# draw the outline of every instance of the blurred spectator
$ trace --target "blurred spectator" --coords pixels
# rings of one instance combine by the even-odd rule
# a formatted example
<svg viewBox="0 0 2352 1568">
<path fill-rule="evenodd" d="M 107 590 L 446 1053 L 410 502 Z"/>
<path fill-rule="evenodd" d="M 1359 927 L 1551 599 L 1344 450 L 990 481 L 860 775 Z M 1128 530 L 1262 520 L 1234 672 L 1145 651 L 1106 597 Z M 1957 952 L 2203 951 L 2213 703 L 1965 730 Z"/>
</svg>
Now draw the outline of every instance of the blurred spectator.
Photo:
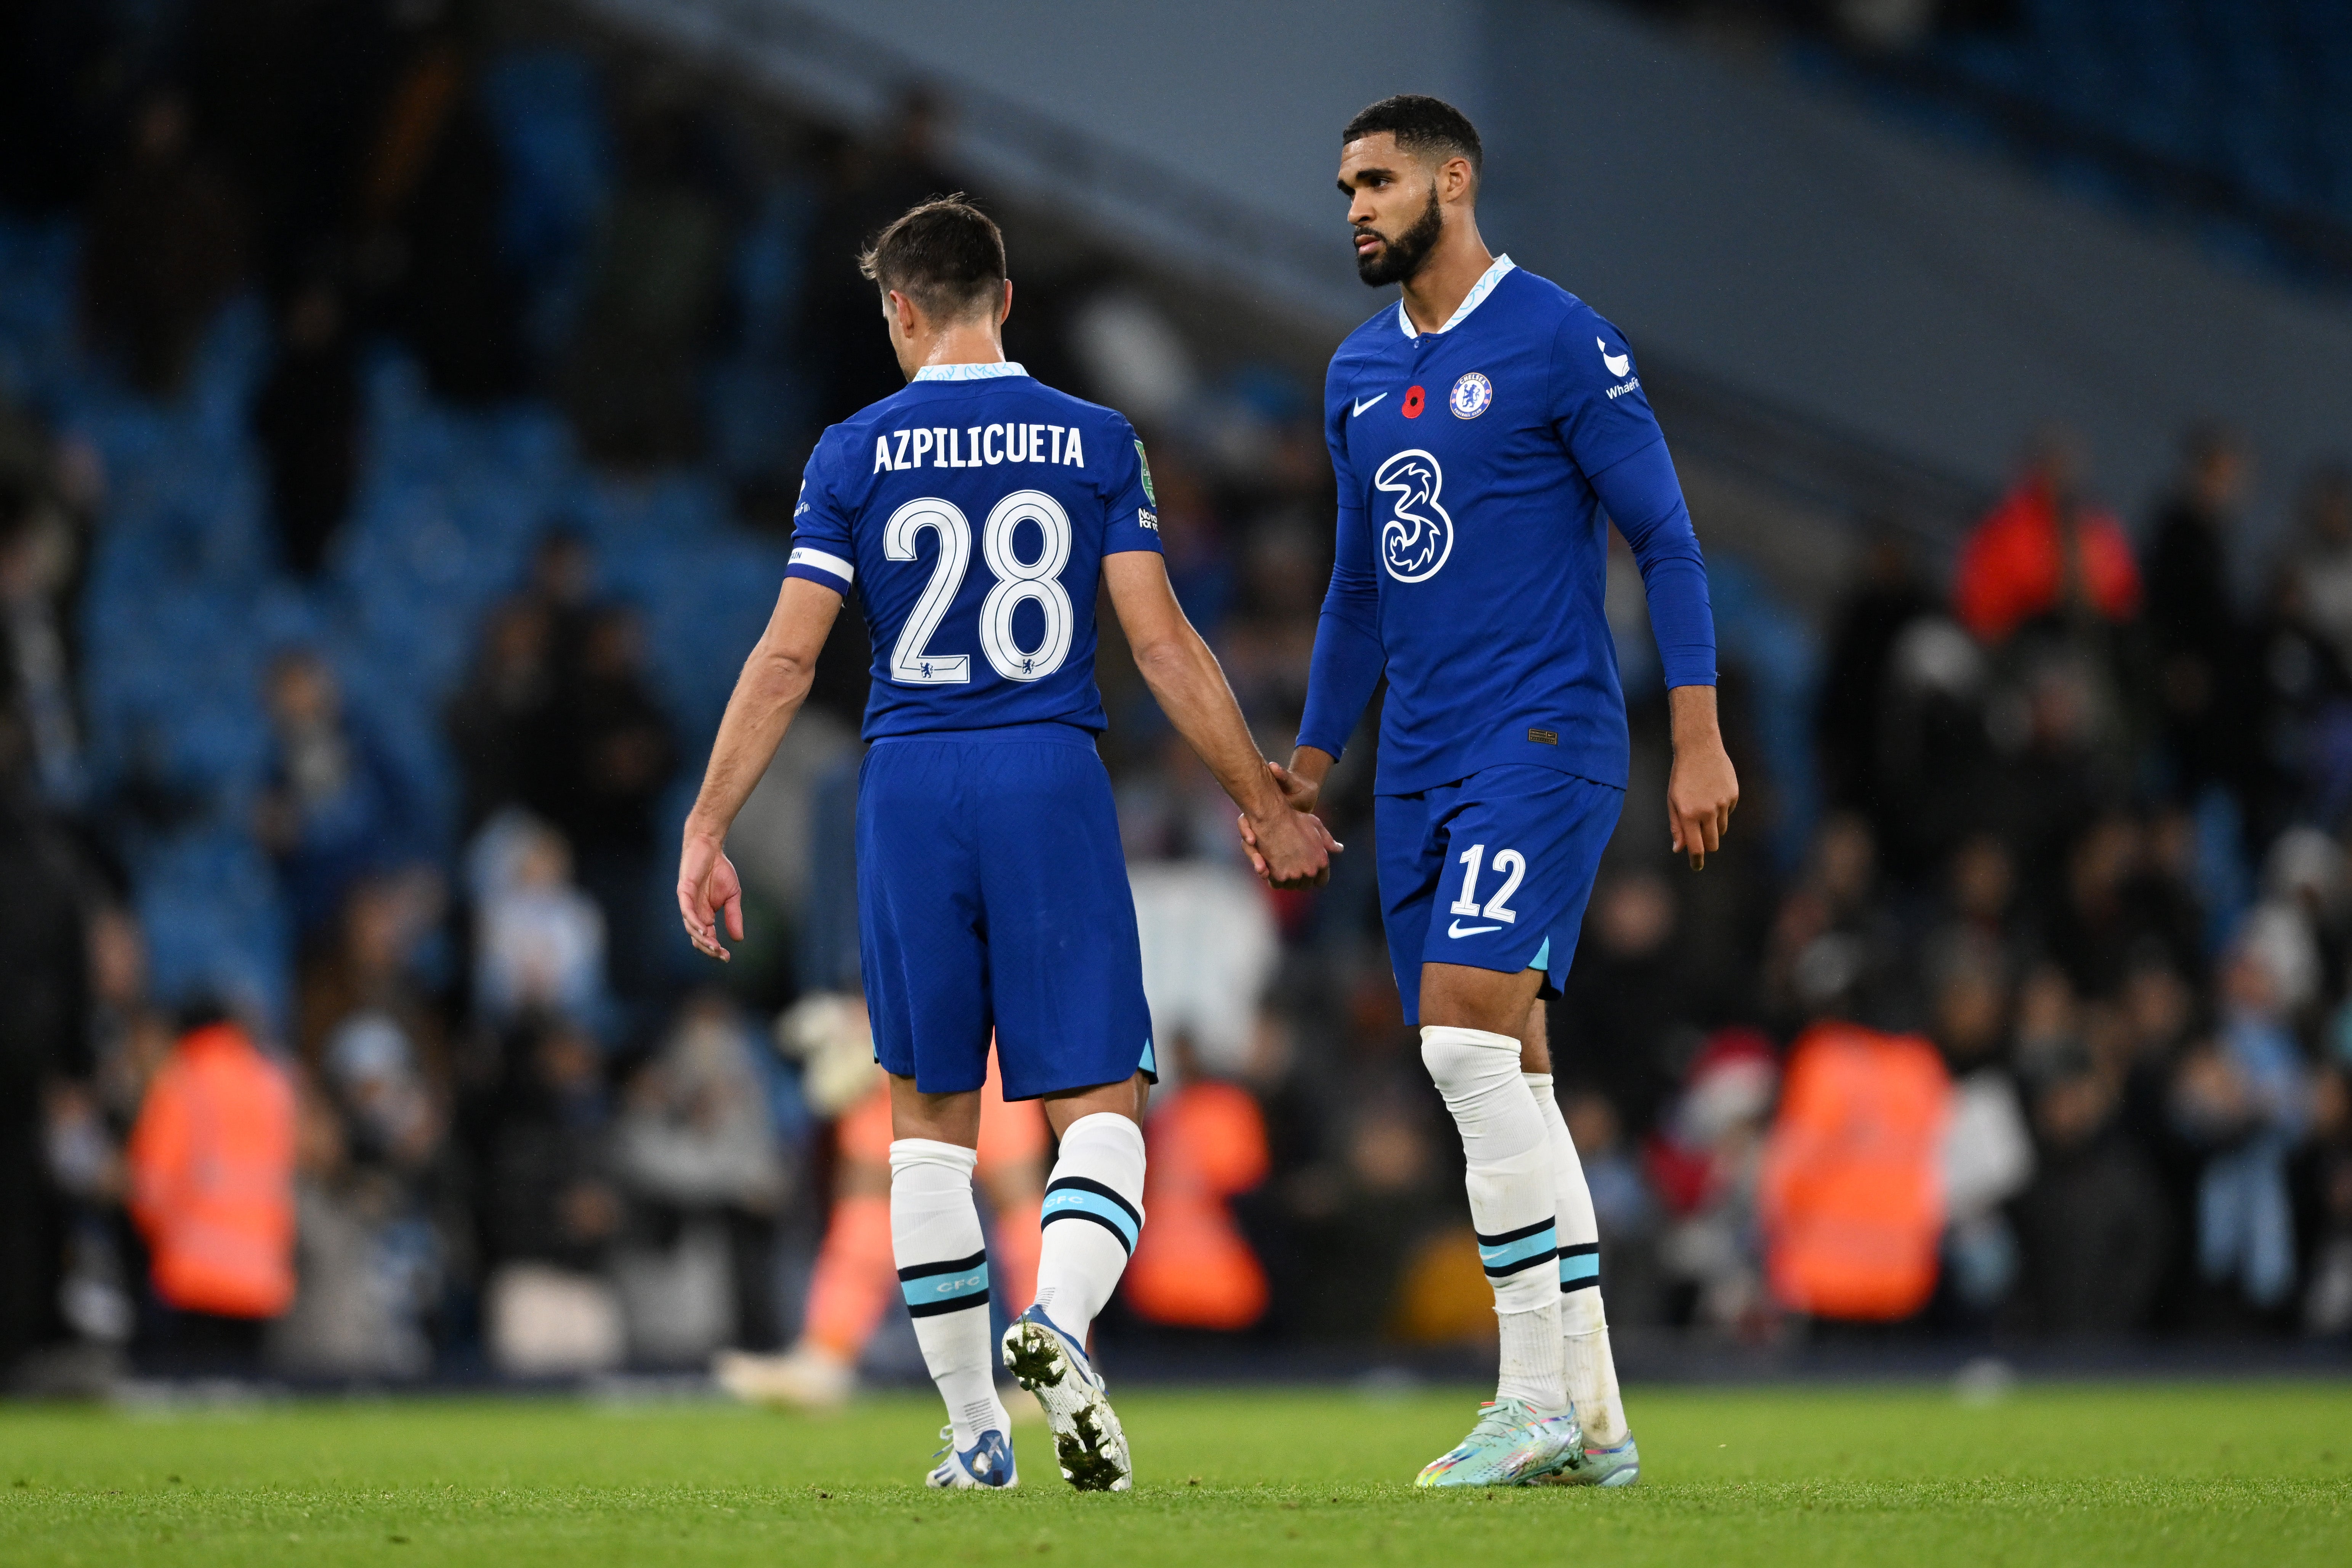
<svg viewBox="0 0 2352 1568">
<path fill-rule="evenodd" d="M 2304 1306 L 2304 1326 L 2310 1334 L 2342 1337 L 2352 1333 L 2352 1058 L 2340 1052 L 2317 1076 L 2314 1099 L 2314 1131 L 2319 1142 L 2317 1166 L 2321 1235 L 2313 1254 L 2312 1279 Z"/>
<path fill-rule="evenodd" d="M 593 900 L 572 884 L 571 849 L 559 833 L 517 812 L 492 819 L 469 848 L 469 879 L 475 904 L 475 1001 L 485 1021 L 501 1026 L 534 1011 L 551 1011 L 582 1021 L 600 1016 L 604 1002 L 607 931 L 604 915 Z"/>
<path fill-rule="evenodd" d="M 320 275 L 300 288 L 281 315 L 278 357 L 253 408 L 252 426 L 268 458 L 271 506 L 282 562 L 297 577 L 317 576 L 352 502 L 358 468 L 361 405 L 356 348 L 343 297 L 332 279 Z"/>
<path fill-rule="evenodd" d="M 1786 1082 L 1764 1158 L 1758 1212 L 1765 1240 L 1768 1276 L 1775 1298 L 1794 1310 L 1832 1321 L 1889 1321 L 1908 1318 L 1926 1305 L 1938 1277 L 1937 1251 L 1947 1221 L 1942 1163 L 1952 1108 L 1951 1087 L 1940 1058 L 1923 1038 L 1881 1034 L 1840 1022 L 1822 1022 L 1811 1026 L 1791 1048 Z"/>
<path fill-rule="evenodd" d="M 1253 1079 L 1262 1075 L 1271 1026 L 1259 1010 L 1280 958 L 1279 937 L 1264 885 L 1239 867 L 1202 860 L 1137 861 L 1129 875 L 1145 959 L 1144 982 L 1163 1076 L 1171 1089 L 1190 1065 L 1220 1079 Z"/>
<path fill-rule="evenodd" d="M 83 919 L 73 869 L 58 838 L 26 800 L 22 786 L 0 769 L 0 1379 L 6 1379 L 27 1352 L 58 1337 L 58 1290 L 65 1245 L 65 1212 L 48 1167 L 48 1142 L 79 1107 L 90 1077 Z"/>
<path fill-rule="evenodd" d="M 2020 1205 L 2042 1329 L 2061 1335 L 2131 1332 L 2146 1328 L 2171 1238 L 2163 1196 L 2141 1149 L 2127 1134 L 2113 1046 L 2119 1021 L 2110 1010 L 2083 1007 L 2062 970 L 2046 966 L 2029 978 L 2020 999 L 2017 1068 L 2028 1089 L 2039 1154 L 2037 1178 Z"/>
<path fill-rule="evenodd" d="M 1672 979 L 1679 960 L 1675 939 L 1678 915 L 1673 889 L 1654 868 L 1630 866 L 1605 869 L 1593 894 L 1576 962 L 1551 1013 L 1557 1026 L 1552 1041 L 1557 1081 L 1571 1090 L 1597 1090 L 1613 1105 L 1637 1137 L 1647 1133 L 1683 1079 L 1683 1070 L 1699 1041 L 1688 1007 L 1690 992 Z"/>
<path fill-rule="evenodd" d="M 167 396 L 178 391 L 214 315 L 244 280 L 247 266 L 246 222 L 242 203 L 226 176 L 193 147 L 187 105 L 179 93 L 166 89 L 150 95 L 132 114 L 125 154 L 102 182 L 89 216 L 82 267 L 82 300 L 89 330 L 98 344 L 121 354 L 131 384 L 150 395 Z"/>
<path fill-rule="evenodd" d="M 1815 721 L 1825 798 L 1831 806 L 1877 816 L 1887 747 L 1882 730 L 1898 641 L 1915 622 L 1936 614 L 1937 607 L 1921 581 L 1904 541 L 1890 524 L 1878 523 L 1865 544 L 1862 574 L 1832 615 Z"/>
<path fill-rule="evenodd" d="M 645 672 L 642 626 L 635 613 L 614 605 L 594 612 L 585 625 L 576 668 L 560 691 L 551 722 L 561 742 L 547 760 L 558 769 L 550 811 L 576 854 L 579 880 L 604 911 L 614 988 L 626 1001 L 645 998 L 660 969 L 649 952 L 655 917 L 667 928 L 670 912 L 656 883 L 665 845 L 656 825 L 656 808 L 679 762 L 673 727 L 650 688 Z"/>
<path fill-rule="evenodd" d="M 624 115 L 620 132 L 623 179 L 607 212 L 569 363 L 563 374 L 565 401 L 589 455 L 603 462 L 638 468 L 688 460 L 702 447 L 699 374 L 724 303 L 732 226 L 723 171 L 716 166 L 708 130 L 685 96 L 683 83 L 662 83 L 646 89 Z M 858 324 L 871 328 L 871 311 Z"/>
<path fill-rule="evenodd" d="M 2305 480 L 2300 506 L 2299 536 L 2291 542 L 2290 572 L 2298 587 L 2302 607 L 2312 627 L 2331 643 L 2339 663 L 2352 668 L 2352 466 L 2336 464 L 2322 468 Z"/>
<path fill-rule="evenodd" d="M 479 404 L 526 391 L 529 372 L 522 343 L 520 288 L 508 262 L 500 227 L 506 171 L 479 99 L 475 51 L 469 31 L 475 6 L 435 1 L 383 7 L 394 59 L 371 138 L 359 153 L 357 174 L 362 254 L 384 316 L 415 350 L 436 393 L 461 403 Z"/>
<path fill-rule="evenodd" d="M 442 1247 L 424 1178 L 440 1146 L 442 1123 L 406 1037 L 382 1013 L 359 1013 L 329 1039 L 324 1089 L 306 1085 L 299 1105 L 294 1206 L 297 1210 L 297 1289 L 293 1306 L 270 1330 L 270 1362 L 296 1373 L 414 1378 L 431 1365 L 425 1320 L 440 1294 Z"/>
<path fill-rule="evenodd" d="M 264 1324 L 286 1310 L 295 1295 L 293 1176 L 296 1137 L 296 1099 L 284 1073 L 236 1023 L 202 1023 L 180 1038 L 150 1088 L 126 1151 L 131 1187 L 131 1209 L 149 1248 L 153 1292 L 163 1311 L 155 1340 L 160 1361 L 177 1370 L 249 1370 L 257 1363 Z"/>
<path fill-rule="evenodd" d="M 2008 1025 L 2008 973 L 2000 944 L 1978 930 L 1951 931 L 1930 961 L 1931 1031 L 1954 1081 L 1952 1112 L 1942 1153 L 1948 1225 L 1942 1245 L 1948 1289 L 1961 1314 L 1982 1322 L 2008 1300 L 2021 1271 L 2021 1248 L 2005 1208 L 2028 1187 L 2034 1172 L 2034 1150 L 2013 1079 L 2001 1058 Z"/>
<path fill-rule="evenodd" d="M 2175 1088 L 2175 1110 L 2184 1132 L 2208 1151 L 2198 1189 L 2197 1252 L 2200 1272 L 2210 1284 L 2231 1288 L 2249 1305 L 2264 1312 L 2283 1306 L 2295 1285 L 2297 1269 L 2293 1203 L 2288 1185 L 2288 1159 L 2310 1128 L 2313 1109 L 2310 1079 L 2299 1048 L 2285 1026 L 2298 982 L 2292 963 L 2253 927 L 2229 952 L 2220 971 L 2222 1011 L 2217 1039 L 2183 1062 Z"/>
<path fill-rule="evenodd" d="M 556 739 L 547 731 L 554 686 L 551 616 L 542 605 L 517 598 L 494 608 L 480 636 L 477 656 L 465 682 L 444 711 L 444 727 L 463 779 L 463 828 L 469 836 L 498 812 L 538 798 L 542 759 Z"/>
<path fill-rule="evenodd" d="M 507 1079 L 492 1121 L 478 1194 L 488 1270 L 486 1341 L 495 1363 L 510 1372 L 541 1373 L 601 1370 L 619 1363 L 627 1349 L 619 1300 L 604 1274 L 608 1252 L 623 1224 L 624 1204 L 609 1164 L 610 1109 L 597 1043 L 582 1029 L 557 1021 L 531 1021 L 515 1031 L 509 1044 Z"/>
<path fill-rule="evenodd" d="M 362 875 L 406 864 L 420 849 L 416 807 L 405 780 L 371 730 L 345 709 L 338 682 L 324 662 L 313 653 L 299 650 L 281 655 L 269 667 L 265 691 L 274 742 L 269 779 L 257 813 L 257 836 L 278 860 L 302 942 L 310 946 L 327 933 L 351 887 Z"/>
<path fill-rule="evenodd" d="M 2132 817 L 2112 812 L 2095 820 L 2075 841 L 2066 859 L 2065 897 L 2050 926 L 2050 947 L 2080 995 L 2103 1001 L 2117 995 L 2130 963 L 2153 952 L 2177 969 L 2193 970 L 2200 957 L 2201 923 L 2192 893 L 2166 876 L 2149 852 L 2147 831 Z"/>
<path fill-rule="evenodd" d="M 438 928 L 446 909 L 446 890 L 437 872 L 421 868 L 399 875 L 370 877 L 354 884 L 345 901 L 332 942 L 324 944 L 299 973 L 296 1005 L 296 1044 L 304 1064 L 317 1069 L 325 1062 L 328 1037 L 348 1019 L 364 1013 L 391 1019 L 413 1046 L 425 1070 L 436 1079 L 446 1075 L 439 1007 L 416 972 L 419 951 Z"/>
<path fill-rule="evenodd" d="M 493 1263 L 530 1260 L 587 1274 L 597 1271 L 623 1218 L 622 1200 L 610 1166 L 610 1102 L 604 1088 L 602 1057 L 593 1037 L 575 1026 L 553 1020 L 531 1020 L 515 1031 L 507 1086 L 490 1145 L 482 1194 L 487 1247 Z"/>
<path fill-rule="evenodd" d="M 1991 786 L 1999 763 L 1988 709 L 1992 695 L 1988 660 L 1978 644 L 1954 621 L 1941 615 L 1916 616 L 1897 634 L 1887 653 L 1885 679 L 1874 698 L 1879 705 L 1872 755 L 1855 760 L 1871 767 L 1865 795 L 1847 808 L 1866 811 L 1891 873 L 1908 879 L 1933 874 L 1964 836 L 1999 825 L 1998 803 Z"/>
<path fill-rule="evenodd" d="M 599 569 L 593 543 L 578 528 L 560 522 L 541 534 L 533 547 L 522 602 L 547 616 L 548 658 L 559 681 L 569 681 L 577 671 L 590 626 L 604 606 L 597 597 Z"/>
<path fill-rule="evenodd" d="M 42 479 L 11 465 L 0 468 L 0 751 L 17 754 L 30 769 L 33 784 L 53 805 L 79 805 L 84 783 L 81 729 L 71 658 L 66 591 L 73 576 L 76 540 L 64 508 Z"/>
<path fill-rule="evenodd" d="M 1880 895 L 1876 843 L 1868 825 L 1858 816 L 1842 813 L 1828 819 L 1817 834 L 1805 877 L 1785 898 L 1769 933 L 1763 979 L 1766 1006 L 1785 1020 L 1818 1016 L 1823 1010 L 1850 1002 L 1864 987 L 1879 985 L 1896 961 L 1901 937 Z"/>
<path fill-rule="evenodd" d="M 1999 645 L 2029 623 L 2048 616 L 2126 621 L 2140 611 L 2141 584 L 2126 537 L 2115 517 L 2082 494 L 2080 454 L 2070 434 L 2051 430 L 2036 440 L 2017 485 L 1965 540 L 1956 566 L 1955 612 L 1969 630 L 1988 645 Z"/>
<path fill-rule="evenodd" d="M 774 1223 L 789 1190 L 751 1040 L 734 1011 L 720 998 L 703 994 L 687 1002 L 657 1054 L 631 1081 L 614 1131 L 613 1172 L 639 1211 L 642 1225 L 623 1274 L 633 1345 L 651 1359 L 667 1362 L 699 1360 L 725 1344 L 766 1351 L 778 1344 L 780 1316 L 775 1296 Z"/>
<path fill-rule="evenodd" d="M 1752 1029 L 1718 1030 L 1692 1062 L 1685 1086 L 1646 1148 L 1650 1175 L 1669 1215 L 1658 1247 L 1662 1273 L 1688 1300 L 1679 1316 L 1699 1326 L 1754 1341 L 1769 1333 L 1775 1313 L 1767 1290 L 1759 1205 L 1773 1103 L 1780 1080 L 1780 1066 L 1766 1037 Z"/>
<path fill-rule="evenodd" d="M 2063 875 L 2074 840 L 2101 808 L 2125 794 L 2128 766 L 2112 704 L 2113 689 L 2100 661 L 2074 645 L 2043 643 L 2028 656 L 2018 686 L 1988 716 L 2005 731 L 1995 738 L 2006 752 L 1994 769 L 1979 777 L 1979 803 L 1976 808 L 2014 849 L 2027 882 L 2027 901 L 2046 908 L 2065 896 Z"/>
<path fill-rule="evenodd" d="M 2152 524 L 2146 564 L 2147 621 L 2158 663 L 2157 680 L 2166 744 L 2179 785 L 2188 796 L 2212 784 L 2242 789 L 2247 781 L 2252 693 L 2248 632 L 2232 599 L 2229 542 L 2235 526 L 2234 509 L 2245 478 L 2245 457 L 2234 433 L 2209 424 L 2193 428 L 2183 439 L 2181 476 Z"/>
</svg>

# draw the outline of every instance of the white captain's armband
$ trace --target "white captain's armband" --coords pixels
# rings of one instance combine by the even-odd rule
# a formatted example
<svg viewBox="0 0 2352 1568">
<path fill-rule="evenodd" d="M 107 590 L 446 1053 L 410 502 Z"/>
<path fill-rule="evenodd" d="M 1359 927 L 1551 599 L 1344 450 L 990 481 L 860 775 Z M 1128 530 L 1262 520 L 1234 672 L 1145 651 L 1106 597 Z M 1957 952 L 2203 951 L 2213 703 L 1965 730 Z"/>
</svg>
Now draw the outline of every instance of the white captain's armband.
<svg viewBox="0 0 2352 1568">
<path fill-rule="evenodd" d="M 838 578 L 845 588 L 854 582 L 855 569 L 852 563 L 836 555 L 803 545 L 792 550 L 787 566 L 808 568 Z"/>
</svg>

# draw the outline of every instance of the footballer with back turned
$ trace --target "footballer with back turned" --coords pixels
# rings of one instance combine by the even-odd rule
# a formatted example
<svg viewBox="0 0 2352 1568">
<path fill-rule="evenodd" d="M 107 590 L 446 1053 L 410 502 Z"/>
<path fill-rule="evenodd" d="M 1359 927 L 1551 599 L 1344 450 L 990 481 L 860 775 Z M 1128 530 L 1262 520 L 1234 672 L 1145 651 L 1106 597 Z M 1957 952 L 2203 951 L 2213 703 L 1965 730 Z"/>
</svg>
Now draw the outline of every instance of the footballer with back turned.
<svg viewBox="0 0 2352 1568">
<path fill-rule="evenodd" d="M 997 226 L 961 198 L 920 204 L 887 228 L 863 260 L 908 386 L 824 432 L 806 468 L 786 576 L 770 626 L 741 670 L 685 831 L 677 897 L 695 945 L 723 960 L 719 921 L 741 939 L 740 888 L 723 840 L 808 692 L 814 659 L 854 584 L 876 650 L 856 826 L 862 978 L 891 1099 L 890 1226 L 901 1289 L 950 1422 L 930 1487 L 1007 1488 L 1018 1474 L 992 1373 L 998 1358 L 1043 1405 L 1064 1476 L 1079 1489 L 1128 1489 L 1129 1446 L 1085 1347 L 1144 1224 L 1142 1110 L 1156 1068 L 1132 902 L 1108 777 L 1094 745 L 1107 721 L 1094 677 L 1097 591 L 1108 597 L 1158 704 L 1239 805 L 1268 880 L 1284 887 L 1324 881 L 1335 845 L 1318 820 L 1287 805 L 1216 662 L 1177 604 L 1165 571 L 1144 448 L 1122 416 L 1042 385 L 1002 353 L 1012 293 Z M 1040 1099 L 1060 1145 L 1043 1202 L 1036 1300 L 991 1345 L 989 1273 L 971 1181 L 992 1043 L 1007 1100 Z"/>
</svg>

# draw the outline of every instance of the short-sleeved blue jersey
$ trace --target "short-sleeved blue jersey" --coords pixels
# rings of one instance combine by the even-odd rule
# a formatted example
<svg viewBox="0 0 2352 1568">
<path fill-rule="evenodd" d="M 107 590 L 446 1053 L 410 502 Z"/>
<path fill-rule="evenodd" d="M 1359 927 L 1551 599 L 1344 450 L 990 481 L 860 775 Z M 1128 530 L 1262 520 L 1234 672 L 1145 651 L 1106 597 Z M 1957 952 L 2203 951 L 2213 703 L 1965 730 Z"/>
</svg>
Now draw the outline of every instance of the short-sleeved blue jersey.
<svg viewBox="0 0 2352 1568">
<path fill-rule="evenodd" d="M 865 738 L 1056 722 L 1100 731 L 1107 724 L 1094 674 L 1097 595 L 1104 555 L 1161 547 L 1143 448 L 1124 416 L 1041 385 L 1015 363 L 927 366 L 908 386 L 824 432 L 806 467 L 787 574 L 861 597 L 875 650 Z"/>
<path fill-rule="evenodd" d="M 1326 430 L 1339 488 L 1338 550 L 1300 742 L 1339 755 L 1384 668 L 1389 680 L 1376 786 L 1383 795 L 1420 792 L 1500 764 L 1541 764 L 1622 788 L 1629 763 L 1624 706 L 1604 605 L 1608 519 L 1613 517 L 1641 562 L 1669 686 L 1714 683 L 1714 647 L 1703 563 L 1662 438 L 1622 335 L 1578 298 L 1499 258 L 1441 331 L 1417 332 L 1400 301 L 1355 330 L 1332 359 L 1326 385 Z"/>
</svg>

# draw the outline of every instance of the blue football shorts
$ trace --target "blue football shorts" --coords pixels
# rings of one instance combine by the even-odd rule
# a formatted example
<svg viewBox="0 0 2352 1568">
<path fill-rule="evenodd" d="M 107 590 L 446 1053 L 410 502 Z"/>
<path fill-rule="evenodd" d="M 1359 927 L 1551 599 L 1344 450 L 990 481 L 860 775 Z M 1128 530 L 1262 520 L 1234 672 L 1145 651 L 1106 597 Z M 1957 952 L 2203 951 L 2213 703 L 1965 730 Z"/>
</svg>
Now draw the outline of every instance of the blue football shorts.
<svg viewBox="0 0 2352 1568">
<path fill-rule="evenodd" d="M 1530 968 L 1546 972 L 1545 990 L 1555 991 L 1567 975 L 1601 857 L 1621 816 L 1623 790 L 1550 768 L 1514 763 L 1485 769 L 1467 778 L 1415 794 L 1376 796 L 1375 841 L 1385 931 L 1406 1020 L 1417 1026 L 1422 966 L 1431 962 L 1510 973 Z"/>
<path fill-rule="evenodd" d="M 861 766 L 856 826 L 861 964 L 878 1064 L 930 1094 L 980 1089 L 992 1037 L 1008 1100 L 1118 1082 L 1155 1068 L 1134 910 L 1109 783 L 1088 732 L 1065 724 L 1042 723 L 982 731 L 879 739 Z"/>
</svg>

